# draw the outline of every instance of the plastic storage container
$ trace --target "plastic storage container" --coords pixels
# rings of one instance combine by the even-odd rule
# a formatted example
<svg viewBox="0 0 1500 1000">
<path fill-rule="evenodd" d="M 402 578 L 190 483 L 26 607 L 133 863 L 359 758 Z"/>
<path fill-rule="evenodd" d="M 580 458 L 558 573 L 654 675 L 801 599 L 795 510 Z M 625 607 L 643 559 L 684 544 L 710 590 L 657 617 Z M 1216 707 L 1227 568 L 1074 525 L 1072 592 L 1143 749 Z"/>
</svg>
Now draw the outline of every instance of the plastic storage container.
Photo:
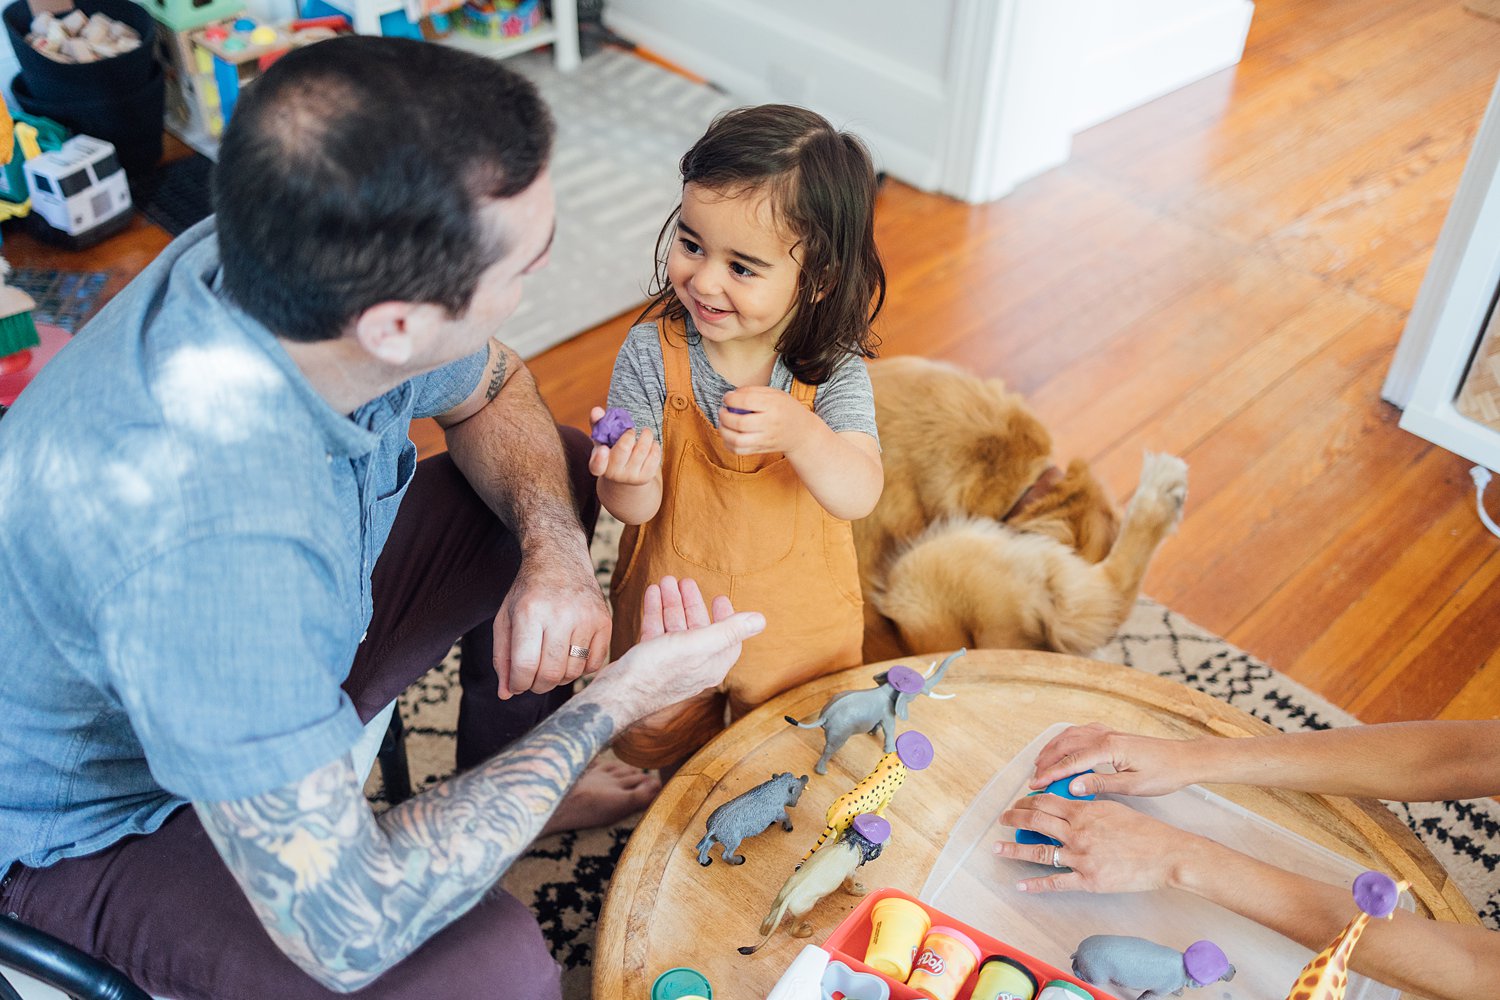
<svg viewBox="0 0 1500 1000">
<path fill-rule="evenodd" d="M 1055 871 L 1049 867 L 998 857 L 989 848 L 994 841 L 1014 839 L 1015 831 L 997 821 L 1007 805 L 1031 791 L 1027 785 L 1038 751 L 1069 724 L 1060 722 L 1039 735 L 987 784 L 952 830 L 919 895 L 921 901 L 975 927 L 1003 936 L 1009 946 L 1060 967 L 1069 967 L 1075 944 L 1092 934 L 1129 934 L 1178 948 L 1207 937 L 1221 947 L 1238 970 L 1234 980 L 1212 984 L 1212 1000 L 1260 1000 L 1284 998 L 1314 952 L 1244 918 L 1185 893 L 1173 891 L 1103 895 L 1076 893 L 1028 895 L 1014 889 L 1018 880 Z M 1165 797 L 1121 799 L 1133 808 L 1178 828 L 1204 835 L 1246 854 L 1326 883 L 1348 888 L 1366 868 L 1197 785 Z M 1400 991 L 1352 973 L 1345 1000 L 1398 1000 Z M 1403 896 L 1401 906 L 1414 911 L 1410 897 Z"/>
</svg>

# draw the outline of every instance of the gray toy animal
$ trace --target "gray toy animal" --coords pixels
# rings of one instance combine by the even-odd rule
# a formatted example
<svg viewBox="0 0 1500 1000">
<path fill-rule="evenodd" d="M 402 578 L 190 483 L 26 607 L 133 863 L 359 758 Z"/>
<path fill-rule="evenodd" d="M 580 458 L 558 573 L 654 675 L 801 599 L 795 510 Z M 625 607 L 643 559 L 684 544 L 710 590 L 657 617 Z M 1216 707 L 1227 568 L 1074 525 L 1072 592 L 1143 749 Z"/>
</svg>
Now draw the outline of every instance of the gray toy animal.
<svg viewBox="0 0 1500 1000">
<path fill-rule="evenodd" d="M 829 760 L 855 733 L 882 731 L 885 753 L 895 752 L 896 719 L 907 720 L 909 703 L 920 693 L 939 699 L 950 698 L 954 695 L 936 695 L 932 692 L 954 660 L 967 652 L 959 648 L 924 676 L 907 667 L 897 666 L 875 676 L 877 688 L 842 692 L 833 696 L 815 718 L 800 722 L 789 715 L 783 718 L 790 724 L 805 729 L 823 727 L 825 734 L 825 747 L 814 769 L 819 775 L 826 774 Z"/>
<path fill-rule="evenodd" d="M 735 853 L 743 840 L 761 833 L 778 820 L 785 831 L 794 829 L 786 809 L 795 806 L 809 779 L 806 774 L 797 779 L 789 772 L 783 772 L 716 808 L 707 819 L 707 832 L 697 846 L 699 864 L 705 866 L 711 864 L 710 851 L 715 842 L 722 844 L 722 860 L 732 865 L 744 864 L 745 857 Z"/>
<path fill-rule="evenodd" d="M 1183 952 L 1137 937 L 1106 935 L 1094 935 L 1082 941 L 1072 957 L 1072 968 L 1076 976 L 1097 986 L 1143 991 L 1137 1000 L 1148 1000 L 1168 994 L 1181 995 L 1185 988 L 1205 986 L 1215 982 L 1232 980 L 1236 972 L 1221 949 L 1210 941 L 1202 940 L 1191 945 Z"/>
</svg>

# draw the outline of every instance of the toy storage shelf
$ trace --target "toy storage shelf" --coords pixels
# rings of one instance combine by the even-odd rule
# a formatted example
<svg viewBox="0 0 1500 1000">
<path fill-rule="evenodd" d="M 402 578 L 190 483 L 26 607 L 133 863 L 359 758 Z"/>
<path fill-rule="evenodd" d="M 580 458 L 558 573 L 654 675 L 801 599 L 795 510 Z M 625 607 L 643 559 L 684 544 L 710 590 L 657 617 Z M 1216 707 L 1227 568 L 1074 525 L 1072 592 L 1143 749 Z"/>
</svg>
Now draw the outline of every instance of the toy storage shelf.
<svg viewBox="0 0 1500 1000">
<path fill-rule="evenodd" d="M 525 34 L 514 38 L 491 40 L 455 34 L 440 42 L 453 47 L 497 58 L 503 58 L 553 43 L 555 64 L 559 72 L 569 72 L 578 66 L 580 59 L 577 25 L 577 0 L 552 0 L 552 17 Z M 380 18 L 386 14 L 405 10 L 404 0 L 326 0 L 329 4 L 346 12 L 350 17 L 356 32 L 363 34 L 380 34 Z"/>
<path fill-rule="evenodd" d="M 541 21 L 536 27 L 524 34 L 513 38 L 489 39 L 464 34 L 458 31 L 438 42 L 449 47 L 497 59 L 502 59 L 549 45 L 554 48 L 554 62 L 559 72 L 571 72 L 581 61 L 577 27 L 576 0 L 552 0 L 552 17 Z M 403 0 L 325 0 L 349 15 L 358 33 L 379 34 L 380 19 L 384 14 L 405 10 Z M 219 141 L 202 130 L 183 126 L 168 116 L 166 128 L 186 145 L 204 155 L 216 159 Z"/>
</svg>

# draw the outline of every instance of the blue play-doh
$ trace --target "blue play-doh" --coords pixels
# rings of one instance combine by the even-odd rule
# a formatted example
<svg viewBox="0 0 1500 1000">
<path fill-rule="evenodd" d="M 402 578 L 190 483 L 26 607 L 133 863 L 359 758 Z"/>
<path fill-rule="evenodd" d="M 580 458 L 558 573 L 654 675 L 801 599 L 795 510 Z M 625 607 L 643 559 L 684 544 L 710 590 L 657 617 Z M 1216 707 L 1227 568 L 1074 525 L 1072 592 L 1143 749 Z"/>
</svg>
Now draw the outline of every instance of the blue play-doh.
<svg viewBox="0 0 1500 1000">
<path fill-rule="evenodd" d="M 1052 794 L 1072 800 L 1095 800 L 1094 794 L 1076 795 L 1070 791 L 1069 786 L 1073 780 L 1083 774 L 1093 773 L 1091 769 L 1053 781 L 1044 789 L 1032 792 L 1028 795 Z M 1061 847 L 1061 842 L 1051 837 L 1027 829 L 1016 829 L 1016 842 L 1022 844 L 1047 844 Z"/>
</svg>

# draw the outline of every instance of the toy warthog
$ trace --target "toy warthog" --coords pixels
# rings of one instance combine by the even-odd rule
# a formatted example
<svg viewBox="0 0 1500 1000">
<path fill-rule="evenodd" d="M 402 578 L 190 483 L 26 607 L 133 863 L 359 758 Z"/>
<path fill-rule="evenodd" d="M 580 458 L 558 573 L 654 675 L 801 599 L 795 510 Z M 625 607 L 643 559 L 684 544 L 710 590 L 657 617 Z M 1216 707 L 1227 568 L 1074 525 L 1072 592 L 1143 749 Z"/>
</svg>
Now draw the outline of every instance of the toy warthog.
<svg viewBox="0 0 1500 1000">
<path fill-rule="evenodd" d="M 738 796 L 714 810 L 707 820 L 707 832 L 697 846 L 699 864 L 705 866 L 711 863 L 710 850 L 715 842 L 722 844 L 722 860 L 732 865 L 744 864 L 745 856 L 735 854 L 743 840 L 761 833 L 773 823 L 780 822 L 784 830 L 791 831 L 793 827 L 787 809 L 795 806 L 809 779 L 806 774 L 797 779 L 789 772 L 784 772 Z"/>
<path fill-rule="evenodd" d="M 1235 970 L 1219 947 L 1207 940 L 1197 941 L 1182 952 L 1138 937 L 1107 935 L 1094 935 L 1081 942 L 1071 960 L 1074 974 L 1092 984 L 1106 988 L 1115 987 L 1125 990 L 1144 990 L 1137 1000 L 1148 1000 L 1168 994 L 1181 995 L 1185 988 L 1205 986 L 1213 982 L 1232 980 Z"/>
<path fill-rule="evenodd" d="M 939 699 L 953 696 L 932 693 L 954 660 L 966 653 L 961 648 L 944 659 L 941 664 L 930 668 L 926 677 L 907 667 L 898 665 L 876 676 L 877 688 L 842 692 L 833 696 L 816 717 L 800 722 L 790 716 L 784 717 L 788 723 L 804 729 L 823 727 L 825 734 L 825 747 L 814 769 L 816 773 L 826 774 L 829 760 L 855 733 L 882 731 L 885 754 L 895 751 L 896 719 L 907 720 L 909 703 L 921 693 Z"/>
</svg>

